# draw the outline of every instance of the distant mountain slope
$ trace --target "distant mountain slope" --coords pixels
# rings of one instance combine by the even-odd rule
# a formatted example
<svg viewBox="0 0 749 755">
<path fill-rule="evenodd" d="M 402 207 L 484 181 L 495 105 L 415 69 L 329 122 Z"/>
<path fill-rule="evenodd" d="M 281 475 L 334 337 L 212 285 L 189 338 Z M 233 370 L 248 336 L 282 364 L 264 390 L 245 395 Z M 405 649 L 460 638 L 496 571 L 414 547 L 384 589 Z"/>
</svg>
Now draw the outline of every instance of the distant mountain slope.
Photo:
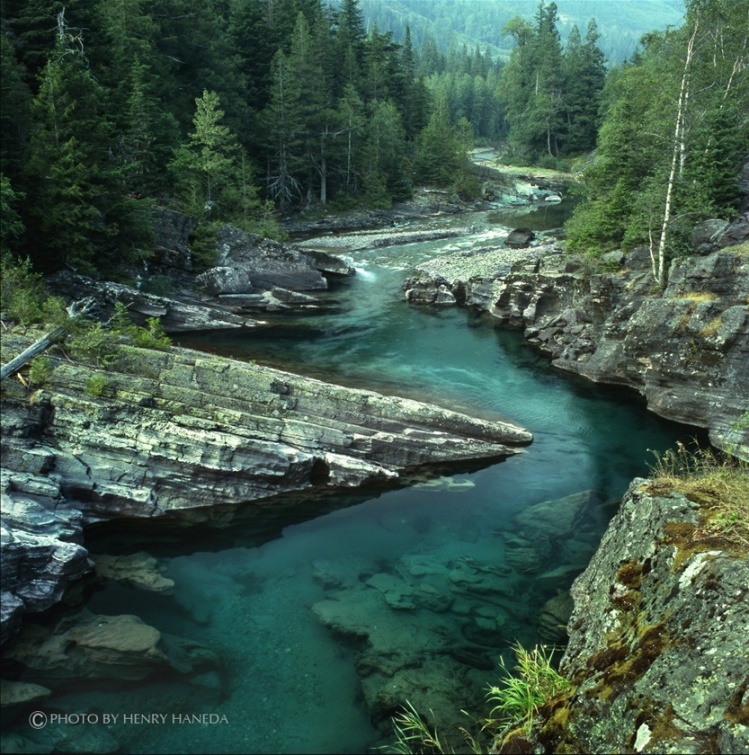
<svg viewBox="0 0 749 755">
<path fill-rule="evenodd" d="M 376 24 L 379 32 L 392 31 L 395 41 L 403 41 L 406 25 L 410 26 L 413 43 L 417 50 L 427 36 L 433 38 L 442 51 L 447 51 L 452 41 L 474 48 L 478 43 L 482 50 L 489 48 L 492 54 L 506 59 L 513 44 L 511 38 L 501 36 L 501 29 L 510 18 L 517 15 L 532 20 L 538 7 L 538 0 L 360 0 L 368 30 Z M 583 36 L 590 18 L 596 18 L 601 35 L 600 46 L 611 63 L 620 62 L 631 55 L 643 34 L 681 23 L 684 10 L 684 0 L 557 0 L 562 39 L 565 40 L 572 26 L 577 24 Z"/>
</svg>

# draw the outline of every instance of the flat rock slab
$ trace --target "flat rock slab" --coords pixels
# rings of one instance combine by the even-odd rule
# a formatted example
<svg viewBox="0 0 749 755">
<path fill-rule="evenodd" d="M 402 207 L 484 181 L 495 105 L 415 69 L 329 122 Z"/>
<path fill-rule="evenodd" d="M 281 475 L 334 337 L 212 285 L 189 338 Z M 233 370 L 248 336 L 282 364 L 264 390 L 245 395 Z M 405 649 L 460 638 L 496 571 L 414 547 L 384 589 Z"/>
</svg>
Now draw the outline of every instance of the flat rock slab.
<svg viewBox="0 0 749 755">
<path fill-rule="evenodd" d="M 531 433 L 508 422 L 483 420 L 419 401 L 348 388 L 257 365 L 175 348 L 165 353 L 122 345 L 115 362 L 103 370 L 69 362 L 60 352 L 47 352 L 52 370 L 46 389 L 29 396 L 21 384 L 9 380 L 3 396 L 3 482 L 2 621 L 3 639 L 12 632 L 24 610 L 44 610 L 59 600 L 67 584 L 91 569 L 80 531 L 85 523 L 121 517 L 155 517 L 178 511 L 192 522 L 210 520 L 218 507 L 232 507 L 245 502 L 269 501 L 287 492 L 323 491 L 396 481 L 404 471 L 457 462 L 500 460 L 532 441 Z M 147 565 L 107 562 L 105 569 L 150 590 L 171 590 L 169 583 Z M 2 339 L 3 362 L 20 352 L 35 338 L 8 333 Z M 100 393 L 92 396 L 89 387 L 93 375 L 104 381 Z"/>
</svg>

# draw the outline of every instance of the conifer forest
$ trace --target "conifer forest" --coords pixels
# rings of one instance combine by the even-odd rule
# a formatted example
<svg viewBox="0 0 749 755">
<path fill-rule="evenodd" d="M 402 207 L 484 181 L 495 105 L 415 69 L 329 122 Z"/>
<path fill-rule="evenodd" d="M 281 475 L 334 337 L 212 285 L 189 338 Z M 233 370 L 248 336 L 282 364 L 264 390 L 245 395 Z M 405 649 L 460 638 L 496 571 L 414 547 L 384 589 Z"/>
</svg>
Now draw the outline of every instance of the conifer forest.
<svg viewBox="0 0 749 755">
<path fill-rule="evenodd" d="M 359 207 L 387 207 L 410 196 L 415 185 L 447 186 L 468 200 L 479 190 L 466 157 L 473 145 L 500 145 L 507 160 L 561 168 L 585 158 L 583 199 L 569 226 L 569 248 L 593 252 L 656 240 L 666 226 L 675 250 L 698 219 L 729 214 L 738 201 L 736 165 L 749 148 L 748 12 L 743 0 L 689 0 L 681 26 L 645 34 L 636 52 L 616 66 L 605 58 L 595 17 L 566 29 L 564 44 L 559 32 L 563 4 L 539 2 L 532 17 L 513 16 L 495 31 L 510 51 L 504 58 L 477 44 L 440 45 L 422 30 L 417 47 L 407 25 L 394 32 L 366 22 L 359 0 L 204 0 L 2 0 L 2 249 L 30 259 L 41 272 L 69 266 L 86 274 L 148 259 L 154 206 L 172 205 L 201 222 L 195 249 L 209 236 L 211 223 L 227 221 L 268 236 L 280 236 L 279 214 L 317 208 L 343 211 Z"/>
</svg>

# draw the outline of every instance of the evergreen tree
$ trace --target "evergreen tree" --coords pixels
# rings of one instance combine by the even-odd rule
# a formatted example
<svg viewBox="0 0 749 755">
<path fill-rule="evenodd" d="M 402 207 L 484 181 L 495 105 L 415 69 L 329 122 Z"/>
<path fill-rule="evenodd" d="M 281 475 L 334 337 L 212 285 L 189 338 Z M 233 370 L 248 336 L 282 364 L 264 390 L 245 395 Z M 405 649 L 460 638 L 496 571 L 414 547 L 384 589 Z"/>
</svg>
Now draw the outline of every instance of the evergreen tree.
<svg viewBox="0 0 749 755">
<path fill-rule="evenodd" d="M 605 82 L 606 72 L 603 55 L 597 44 L 599 37 L 595 20 L 590 20 L 584 45 L 576 25 L 569 35 L 564 57 L 565 102 L 566 132 L 564 138 L 564 151 L 568 153 L 583 152 L 592 149 L 595 145 L 599 122 L 599 103 Z"/>
<path fill-rule="evenodd" d="M 290 105 L 295 113 L 295 119 L 298 123 L 298 136 L 300 152 L 304 159 L 304 185 L 308 202 L 311 201 L 315 183 L 319 183 L 319 198 L 323 204 L 327 203 L 329 166 L 334 129 L 333 124 L 334 116 L 331 100 L 331 93 L 326 89 L 320 61 L 315 54 L 316 50 L 307 18 L 300 11 L 291 41 L 291 52 L 288 59 L 289 76 L 294 82 Z"/>
<path fill-rule="evenodd" d="M 0 254 L 4 255 L 13 248 L 25 229 L 21 218 L 17 210 L 17 206 L 24 197 L 15 191 L 9 177 L 0 172 Z"/>
<path fill-rule="evenodd" d="M 363 157 L 364 171 L 363 180 L 367 201 L 374 206 L 389 206 L 393 200 L 399 201 L 410 197 L 411 190 L 406 163 L 406 148 L 405 133 L 399 112 L 391 101 L 380 101 L 375 103 L 373 112 L 368 124 L 368 135 Z"/>
<path fill-rule="evenodd" d="M 21 171 L 30 125 L 32 96 L 24 80 L 22 67 L 17 63 L 11 44 L 5 33 L 0 33 L 0 98 L 2 105 L 0 112 L 0 171 L 17 181 Z"/>
<path fill-rule="evenodd" d="M 451 124 L 446 94 L 443 90 L 437 96 L 434 109 L 427 125 L 420 133 L 417 140 L 413 167 L 415 181 L 445 188 L 455 182 L 462 168 L 462 160 L 465 150 Z"/>
<path fill-rule="evenodd" d="M 269 104 L 262 114 L 262 124 L 268 140 L 267 149 L 267 167 L 265 180 L 269 194 L 283 209 L 302 198 L 303 187 L 298 177 L 298 172 L 302 164 L 301 119 L 298 107 L 300 94 L 286 55 L 280 49 L 274 58 L 272 70 L 272 85 Z"/>
<path fill-rule="evenodd" d="M 42 267 L 53 268 L 65 262 L 91 273 L 98 247 L 104 245 L 109 230 L 101 204 L 106 182 L 104 168 L 110 141 L 110 128 L 99 108 L 104 99 L 101 89 L 89 71 L 81 49 L 70 45 L 61 17 L 58 43 L 42 74 L 39 92 L 33 104 L 33 129 L 30 144 L 30 158 L 26 168 L 27 187 L 34 200 L 29 209 L 29 238 L 35 259 Z"/>
<path fill-rule="evenodd" d="M 195 99 L 195 111 L 193 119 L 193 131 L 189 134 L 188 141 L 179 149 L 171 166 L 178 181 L 189 210 L 196 217 L 227 217 L 235 209 L 236 195 L 235 186 L 242 161 L 241 151 L 236 137 L 223 122 L 224 116 L 218 95 L 205 89 L 203 95 Z"/>
</svg>

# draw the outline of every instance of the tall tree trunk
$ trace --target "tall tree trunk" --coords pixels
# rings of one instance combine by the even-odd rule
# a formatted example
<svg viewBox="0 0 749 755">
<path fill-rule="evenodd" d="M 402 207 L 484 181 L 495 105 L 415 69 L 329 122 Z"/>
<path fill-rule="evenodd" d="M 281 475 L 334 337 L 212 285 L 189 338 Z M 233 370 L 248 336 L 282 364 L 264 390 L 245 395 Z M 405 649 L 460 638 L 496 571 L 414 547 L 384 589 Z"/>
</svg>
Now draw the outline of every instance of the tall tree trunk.
<svg viewBox="0 0 749 755">
<path fill-rule="evenodd" d="M 323 206 L 327 203 L 327 162 L 325 157 L 321 155 L 320 168 L 320 201 Z"/>
<path fill-rule="evenodd" d="M 689 69 L 693 55 L 695 41 L 699 24 L 699 17 L 696 17 L 692 35 L 689 40 L 677 106 L 677 115 L 674 135 L 671 167 L 667 187 L 665 207 L 658 249 L 658 263 L 657 272 L 654 268 L 654 274 L 661 289 L 665 288 L 666 280 L 665 260 L 668 229 L 671 219 L 671 213 L 674 188 L 680 156 L 685 152 L 684 135 L 684 122 L 686 106 L 689 94 L 688 83 Z M 653 263 L 655 267 L 655 259 L 653 255 Z"/>
</svg>

